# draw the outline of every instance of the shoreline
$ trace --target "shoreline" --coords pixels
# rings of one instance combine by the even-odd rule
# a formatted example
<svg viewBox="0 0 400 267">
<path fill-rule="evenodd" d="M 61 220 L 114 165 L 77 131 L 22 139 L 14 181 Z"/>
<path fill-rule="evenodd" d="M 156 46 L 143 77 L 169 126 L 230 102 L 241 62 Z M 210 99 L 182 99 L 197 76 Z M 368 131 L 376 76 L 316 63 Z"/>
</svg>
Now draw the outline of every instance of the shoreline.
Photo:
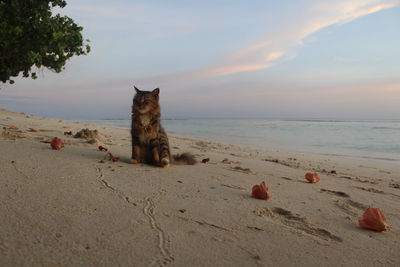
<svg viewBox="0 0 400 267">
<path fill-rule="evenodd" d="M 277 150 L 288 153 L 292 152 L 317 155 L 322 155 L 338 157 L 342 157 L 347 159 L 364 160 L 362 161 L 369 160 L 381 162 L 386 162 L 400 165 L 400 154 L 385 152 L 381 152 L 370 150 L 360 150 L 352 148 L 333 148 L 328 146 L 321 148 L 323 149 L 306 144 L 290 146 L 282 141 L 277 144 L 270 141 L 262 142 L 258 144 L 249 141 L 249 137 L 240 138 L 239 142 L 239 137 L 231 136 L 227 136 L 207 134 L 201 134 L 199 135 L 195 133 L 190 134 L 188 133 L 182 133 L 176 132 L 173 128 L 171 131 L 169 127 L 164 127 L 169 135 L 180 137 L 186 137 L 201 140 L 209 140 L 217 143 L 242 145 L 254 148 L 254 149 Z M 91 124 L 91 121 L 95 122 L 99 125 L 118 127 L 125 129 L 129 129 L 129 126 L 116 125 L 104 123 L 104 120 L 96 120 L 75 120 L 78 122 Z M 126 119 L 120 121 L 130 121 Z"/>
<path fill-rule="evenodd" d="M 128 164 L 130 156 L 130 135 L 128 130 L 110 126 L 93 125 L 55 119 L 47 119 L 0 109 L 0 152 L 0 176 L 0 265 L 9 266 L 78 266 L 152 265 L 175 266 L 319 266 L 323 263 L 327 266 L 400 266 L 400 206 L 400 167 L 395 164 L 368 160 L 354 160 L 329 156 L 257 148 L 175 136 L 169 136 L 172 153 L 192 152 L 199 161 L 210 157 L 210 162 L 187 166 L 172 166 L 166 169 L 145 165 Z M 377 233 L 359 228 L 357 222 L 367 207 L 377 207 L 383 211 L 391 228 L 389 232 Z M 272 197 L 268 201 L 251 198 L 251 187 L 265 180 Z M 93 141 L 64 135 L 65 131 L 76 132 L 84 128 L 99 130 L 99 136 Z M 54 137 L 62 138 L 66 146 L 60 151 L 52 150 L 46 142 Z M 317 172 L 322 180 L 316 184 L 305 183 L 304 176 L 306 172 Z M 99 145 L 106 146 L 119 161 L 113 162 L 104 157 L 106 153 L 98 150 Z M 9 129 L 13 125 L 18 129 Z"/>
</svg>

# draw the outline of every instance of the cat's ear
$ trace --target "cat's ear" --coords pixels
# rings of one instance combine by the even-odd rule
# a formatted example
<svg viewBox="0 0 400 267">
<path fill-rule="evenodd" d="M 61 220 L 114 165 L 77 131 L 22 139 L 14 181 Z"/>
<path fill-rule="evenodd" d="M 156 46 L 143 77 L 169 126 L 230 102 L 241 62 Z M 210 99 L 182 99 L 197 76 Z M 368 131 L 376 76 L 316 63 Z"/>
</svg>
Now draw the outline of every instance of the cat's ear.
<svg viewBox="0 0 400 267">
<path fill-rule="evenodd" d="M 157 88 L 153 90 L 152 93 L 153 95 L 158 96 L 160 91 L 160 90 L 161 89 Z"/>
<path fill-rule="evenodd" d="M 142 92 L 135 86 L 134 87 L 135 91 L 138 93 Z"/>
</svg>

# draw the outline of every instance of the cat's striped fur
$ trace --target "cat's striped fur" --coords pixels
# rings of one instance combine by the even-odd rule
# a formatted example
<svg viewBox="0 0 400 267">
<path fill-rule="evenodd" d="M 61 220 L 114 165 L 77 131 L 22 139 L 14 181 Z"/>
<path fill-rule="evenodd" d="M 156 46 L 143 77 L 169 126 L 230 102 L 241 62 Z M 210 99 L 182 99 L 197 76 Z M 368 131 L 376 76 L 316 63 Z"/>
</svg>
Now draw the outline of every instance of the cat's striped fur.
<svg viewBox="0 0 400 267">
<path fill-rule="evenodd" d="M 152 91 L 142 91 L 135 87 L 136 93 L 133 99 L 132 112 L 131 134 L 132 138 L 132 163 L 146 163 L 167 168 L 171 163 L 182 164 L 195 164 L 196 162 L 193 156 L 189 153 L 185 153 L 171 157 L 168 139 L 168 137 L 160 122 L 159 88 L 157 88 Z"/>
</svg>

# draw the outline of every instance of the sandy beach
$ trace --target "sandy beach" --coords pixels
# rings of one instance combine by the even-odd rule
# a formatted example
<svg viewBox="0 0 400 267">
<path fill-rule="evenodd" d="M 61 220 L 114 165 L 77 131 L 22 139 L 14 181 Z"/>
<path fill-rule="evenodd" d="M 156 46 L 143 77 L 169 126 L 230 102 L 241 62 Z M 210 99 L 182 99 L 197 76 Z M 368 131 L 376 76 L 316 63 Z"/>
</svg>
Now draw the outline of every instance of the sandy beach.
<svg viewBox="0 0 400 267">
<path fill-rule="evenodd" d="M 400 166 L 390 162 L 362 160 L 255 148 L 173 136 L 169 136 L 172 153 L 192 152 L 200 162 L 192 166 L 172 166 L 166 169 L 140 164 L 130 164 L 130 135 L 127 129 L 43 118 L 0 109 L 0 266 L 400 266 Z M 381 233 L 360 229 L 357 221 L 368 207 L 381 208 L 392 229 Z M 272 197 L 268 201 L 251 198 L 251 187 L 262 182 L 266 182 Z M 75 138 L 63 133 L 70 131 L 74 134 L 85 128 L 98 130 L 99 136 L 93 139 Z M 52 150 L 48 142 L 56 136 L 66 142 L 62 150 Z M 307 183 L 303 175 L 309 171 L 318 173 L 321 179 L 317 184 Z M 107 152 L 97 150 L 99 145 L 106 147 L 119 161 L 113 162 L 105 158 Z M 206 163 L 200 163 L 203 158 L 211 159 Z"/>
</svg>

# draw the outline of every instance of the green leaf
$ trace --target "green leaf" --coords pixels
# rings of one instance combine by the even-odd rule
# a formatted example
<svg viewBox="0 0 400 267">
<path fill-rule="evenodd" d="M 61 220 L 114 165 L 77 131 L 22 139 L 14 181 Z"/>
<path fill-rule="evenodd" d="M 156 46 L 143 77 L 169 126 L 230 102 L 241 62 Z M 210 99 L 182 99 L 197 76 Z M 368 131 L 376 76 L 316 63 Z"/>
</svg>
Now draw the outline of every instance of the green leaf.
<svg viewBox="0 0 400 267">
<path fill-rule="evenodd" d="M 65 7 L 67 3 L 63 0 L 16 0 L 8 1 L 0 0 L 0 81 L 4 83 L 8 81 L 14 83 L 11 79 L 21 73 L 23 77 L 37 78 L 36 72 L 31 73 L 32 66 L 47 68 L 56 72 L 62 71 L 66 63 L 71 57 L 89 53 L 90 51 L 89 40 L 84 40 L 81 33 L 83 28 L 75 23 L 71 18 L 58 14 L 52 15 L 52 7 L 57 6 L 61 8 Z"/>
</svg>

